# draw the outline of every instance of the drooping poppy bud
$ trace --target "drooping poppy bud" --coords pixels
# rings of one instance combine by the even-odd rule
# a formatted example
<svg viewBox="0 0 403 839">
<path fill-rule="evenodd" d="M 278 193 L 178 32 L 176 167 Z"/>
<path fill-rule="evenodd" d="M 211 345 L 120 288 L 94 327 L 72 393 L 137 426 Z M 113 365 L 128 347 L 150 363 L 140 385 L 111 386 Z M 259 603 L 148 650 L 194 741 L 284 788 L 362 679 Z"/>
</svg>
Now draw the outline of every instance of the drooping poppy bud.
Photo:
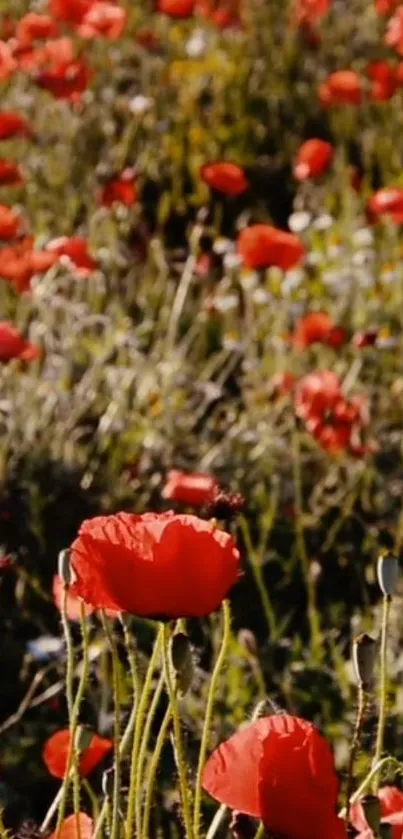
<svg viewBox="0 0 403 839">
<path fill-rule="evenodd" d="M 370 636 L 364 633 L 354 639 L 352 651 L 352 659 L 354 671 L 358 686 L 360 684 L 366 692 L 371 688 L 377 651 L 377 645 L 375 640 Z"/>
<path fill-rule="evenodd" d="M 377 574 L 378 582 L 382 592 L 385 597 L 391 597 L 395 594 L 397 582 L 399 577 L 399 562 L 396 556 L 389 552 L 379 556 L 377 564 Z"/>
</svg>

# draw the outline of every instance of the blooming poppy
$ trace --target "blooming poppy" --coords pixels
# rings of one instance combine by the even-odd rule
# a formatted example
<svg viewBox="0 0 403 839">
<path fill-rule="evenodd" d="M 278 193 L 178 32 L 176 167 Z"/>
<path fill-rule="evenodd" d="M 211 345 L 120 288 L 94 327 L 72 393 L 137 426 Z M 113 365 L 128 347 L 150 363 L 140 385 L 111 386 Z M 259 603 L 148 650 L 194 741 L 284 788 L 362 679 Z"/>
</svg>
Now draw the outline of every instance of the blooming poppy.
<svg viewBox="0 0 403 839">
<path fill-rule="evenodd" d="M 158 0 L 158 11 L 170 17 L 180 19 L 191 17 L 194 12 L 196 4 L 196 0 Z"/>
<path fill-rule="evenodd" d="M 4 112 L 0 112 L 0 140 L 4 140 L 18 136 L 32 136 L 32 130 L 23 117 L 14 112 L 2 111 Z"/>
<path fill-rule="evenodd" d="M 73 41 L 68 37 L 60 37 L 46 42 L 39 46 L 34 47 L 31 45 L 20 45 L 15 51 L 15 55 L 18 61 L 19 67 L 26 72 L 32 72 L 33 70 L 52 65 L 66 64 L 74 60 L 74 50 Z"/>
<path fill-rule="evenodd" d="M 237 244 L 238 253 L 247 268 L 255 269 L 276 266 L 286 271 L 298 265 L 303 259 L 305 252 L 303 244 L 296 235 L 276 228 L 266 224 L 257 224 L 245 228 L 239 233 Z"/>
<path fill-rule="evenodd" d="M 202 166 L 200 172 L 202 179 L 208 186 L 217 191 L 230 196 L 236 196 L 242 194 L 248 187 L 248 183 L 243 169 L 239 166 L 233 163 L 222 161 L 219 161 Z"/>
<path fill-rule="evenodd" d="M 398 224 L 403 222 L 403 188 L 397 187 L 387 187 L 379 190 L 372 195 L 368 203 L 368 210 L 370 218 L 375 220 L 384 216 L 386 216 Z"/>
<path fill-rule="evenodd" d="M 334 154 L 334 150 L 332 145 L 320 139 L 311 139 L 302 144 L 297 155 L 294 167 L 294 176 L 300 181 L 319 176 L 328 168 L 332 161 Z"/>
<path fill-rule="evenodd" d="M 90 275 L 97 267 L 97 263 L 90 254 L 88 248 L 88 243 L 84 237 L 76 236 L 71 237 L 61 237 L 52 241 L 47 244 L 46 250 L 56 255 L 61 258 L 61 263 L 64 260 L 69 267 L 73 267 L 78 277 L 84 278 Z"/>
<path fill-rule="evenodd" d="M 27 45 L 32 44 L 34 41 L 51 38 L 57 36 L 59 30 L 57 24 L 50 15 L 33 12 L 29 12 L 21 18 L 16 27 L 16 37 L 19 43 Z"/>
<path fill-rule="evenodd" d="M 0 185 L 11 185 L 9 186 L 21 185 L 23 181 L 23 175 L 21 170 L 19 166 L 15 163 L 11 161 L 5 160 L 0 160 Z"/>
<path fill-rule="evenodd" d="M 0 239 L 13 239 L 20 231 L 21 233 L 22 221 L 20 215 L 11 208 L 5 205 L 0 205 Z"/>
<path fill-rule="evenodd" d="M 400 0 L 375 0 L 375 6 L 376 12 L 380 15 L 387 15 L 391 14 L 394 9 L 399 1 Z"/>
<path fill-rule="evenodd" d="M 360 104 L 362 97 L 362 85 L 358 74 L 352 70 L 342 70 L 336 71 L 329 75 L 326 81 L 319 86 L 318 93 L 321 103 L 327 106 L 345 104 L 356 105 Z"/>
<path fill-rule="evenodd" d="M 299 349 L 303 349 L 315 343 L 320 343 L 337 348 L 343 344 L 345 340 L 345 331 L 340 327 L 334 325 L 331 318 L 327 313 L 319 312 L 315 312 L 306 315 L 299 320 L 291 337 L 291 342 Z"/>
<path fill-rule="evenodd" d="M 135 179 L 135 174 L 133 168 L 126 168 L 117 176 L 108 180 L 100 191 L 99 202 L 102 206 L 110 208 L 115 203 L 120 203 L 131 207 L 136 201 L 138 196 Z"/>
<path fill-rule="evenodd" d="M 0 362 L 7 362 L 16 358 L 26 361 L 30 361 L 36 359 L 40 353 L 39 348 L 32 344 L 23 337 L 19 330 L 7 321 L 0 321 Z"/>
<path fill-rule="evenodd" d="M 88 13 L 94 0 L 49 0 L 49 9 L 52 17 L 56 19 L 72 25 L 80 24 L 87 13 Z"/>
<path fill-rule="evenodd" d="M 213 522 L 203 520 L 191 515 L 178 515 L 168 512 L 160 514 L 131 515 L 126 513 L 98 517 L 83 522 L 78 535 L 72 546 L 70 559 L 75 578 L 72 591 L 95 608 L 108 608 L 145 617 L 156 618 L 202 617 L 217 609 L 237 579 L 239 567 L 239 553 L 230 535 L 216 527 Z"/>
<path fill-rule="evenodd" d="M 119 5 L 113 2 L 105 2 L 105 0 L 96 0 L 90 7 L 79 24 L 76 29 L 77 34 L 86 39 L 92 39 L 100 36 L 112 40 L 116 40 L 120 38 L 124 31 L 127 21 L 127 11 Z"/>
<path fill-rule="evenodd" d="M 72 621 L 81 621 L 82 608 L 81 610 L 82 601 L 73 594 L 69 590 L 67 594 L 66 605 L 66 610 L 67 618 Z M 64 587 L 62 579 L 59 575 L 54 575 L 53 579 L 52 588 L 53 600 L 56 607 L 61 612 L 63 607 L 64 593 Z M 87 604 L 84 604 L 84 611 L 86 615 L 90 615 L 93 611 L 92 607 Z"/>
<path fill-rule="evenodd" d="M 21 293 L 29 288 L 31 279 L 34 275 L 43 273 L 49 269 L 58 259 L 57 255 L 43 251 L 38 251 L 34 250 L 32 237 L 25 237 L 16 243 L 0 250 L 0 276 L 7 280 L 13 284 L 17 292 Z"/>
<path fill-rule="evenodd" d="M 385 36 L 385 44 L 395 50 L 399 56 L 403 56 L 403 5 L 399 5 L 393 16 L 389 19 Z"/>
<path fill-rule="evenodd" d="M 391 839 L 403 839 L 403 792 L 395 787 L 391 786 L 385 786 L 378 789 L 377 795 L 380 800 L 381 812 L 381 823 L 391 825 Z M 358 801 L 351 805 L 350 814 L 350 820 L 353 825 L 359 832 L 357 839 L 375 839 L 374 833 L 369 826 L 366 820 L 361 802 Z"/>
<path fill-rule="evenodd" d="M 73 102 L 79 100 L 82 93 L 86 90 L 93 75 L 84 59 L 77 59 L 79 60 L 56 63 L 48 69 L 33 74 L 33 79 L 38 86 L 49 91 L 56 99 L 66 99 Z"/>
<path fill-rule="evenodd" d="M 71 737 L 69 729 L 64 729 L 58 731 L 49 737 L 44 746 L 42 754 L 43 759 L 50 774 L 55 778 L 63 779 L 65 775 L 70 747 Z M 79 761 L 79 771 L 81 776 L 85 777 L 90 774 L 112 749 L 113 745 L 112 740 L 100 737 L 95 733 L 91 739 L 89 746 L 81 753 Z"/>
<path fill-rule="evenodd" d="M 195 507 L 204 505 L 209 501 L 214 493 L 218 488 L 216 481 L 212 476 L 202 473 L 192 473 L 188 474 L 179 470 L 172 470 L 168 472 L 167 480 L 162 491 L 162 497 L 169 500 L 191 505 Z"/>
<path fill-rule="evenodd" d="M 390 99 L 396 91 L 398 84 L 395 68 L 384 61 L 374 61 L 367 65 L 366 74 L 372 82 L 370 94 L 370 98 L 375 101 L 386 101 Z"/>
<path fill-rule="evenodd" d="M 294 401 L 296 415 L 304 422 L 306 429 L 326 451 L 334 454 L 347 449 L 354 454 L 359 455 L 365 452 L 360 442 L 362 427 L 366 418 L 366 404 L 360 396 L 351 397 L 348 401 L 344 396 L 341 389 L 341 384 L 336 374 L 331 371 L 315 371 L 302 378 L 296 387 Z"/>
<path fill-rule="evenodd" d="M 295 716 L 282 714 L 262 718 L 237 731 L 230 739 L 220 745 L 210 757 L 204 769 L 202 783 L 205 791 L 221 803 L 232 809 L 262 820 L 268 833 L 291 839 L 347 839 L 345 823 L 335 815 L 339 786 L 330 745 L 320 734 L 313 724 Z"/>
<path fill-rule="evenodd" d="M 18 65 L 15 59 L 11 48 L 8 43 L 0 40 L 0 81 L 4 81 L 8 79 L 14 72 L 17 69 Z"/>
<path fill-rule="evenodd" d="M 77 814 L 73 814 L 64 819 L 59 829 L 50 834 L 49 839 L 92 839 L 94 828 L 93 820 L 84 812 L 80 812 Z"/>
</svg>

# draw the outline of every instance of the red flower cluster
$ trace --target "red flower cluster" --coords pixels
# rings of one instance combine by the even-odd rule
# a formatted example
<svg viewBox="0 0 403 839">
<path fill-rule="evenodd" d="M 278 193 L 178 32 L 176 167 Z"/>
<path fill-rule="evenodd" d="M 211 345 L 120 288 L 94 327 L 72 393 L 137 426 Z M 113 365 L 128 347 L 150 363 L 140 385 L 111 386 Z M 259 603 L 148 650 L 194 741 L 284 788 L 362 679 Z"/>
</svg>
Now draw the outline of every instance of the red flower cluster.
<svg viewBox="0 0 403 839">
<path fill-rule="evenodd" d="M 213 477 L 209 475 L 201 473 L 192 473 L 188 474 L 178 470 L 171 470 L 168 474 L 166 483 L 162 491 L 162 497 L 168 500 L 182 503 L 195 507 L 203 506 L 211 501 L 215 492 L 219 490 L 219 486 Z"/>
<path fill-rule="evenodd" d="M 237 244 L 238 253 L 246 267 L 254 269 L 276 266 L 286 271 L 298 265 L 302 260 L 305 254 L 304 246 L 296 235 L 265 224 L 257 224 L 245 228 L 239 233 Z"/>
<path fill-rule="evenodd" d="M 71 740 L 70 729 L 63 729 L 52 735 L 46 742 L 42 753 L 43 759 L 50 774 L 54 777 L 63 779 L 66 771 Z M 81 753 L 79 761 L 79 771 L 82 777 L 87 777 L 113 748 L 113 741 L 94 734 L 88 747 Z"/>
<path fill-rule="evenodd" d="M 391 835 L 392 839 L 403 839 L 403 792 L 392 786 L 386 786 L 380 788 L 377 793 L 381 803 L 381 823 L 386 824 L 391 826 Z M 357 802 L 352 805 L 350 812 L 350 821 L 359 833 L 355 839 L 375 839 L 374 833 L 369 826 L 365 818 L 363 808 L 360 802 Z"/>
<path fill-rule="evenodd" d="M 84 521 L 71 550 L 71 564 L 75 577 L 72 593 L 78 596 L 95 608 L 106 608 L 150 618 L 202 617 L 217 609 L 239 576 L 239 553 L 230 535 L 219 529 L 211 522 L 202 520 L 193 515 L 177 515 L 170 513 L 133 515 L 124 513 Z"/>
<path fill-rule="evenodd" d="M 236 196 L 245 192 L 248 187 L 248 182 L 243 169 L 239 166 L 233 163 L 222 161 L 206 164 L 201 168 L 200 172 L 202 179 L 210 188 L 229 196 Z"/>
<path fill-rule="evenodd" d="M 335 815 L 339 788 L 330 746 L 311 723 L 297 717 L 285 714 L 260 719 L 237 732 L 213 752 L 206 765 L 203 774 L 203 787 L 211 796 L 232 809 L 262 820 L 268 833 L 294 839 L 347 839 L 345 823 Z"/>
<path fill-rule="evenodd" d="M 303 349 L 315 343 L 320 343 L 325 344 L 334 348 L 338 348 L 345 342 L 346 336 L 344 329 L 334 325 L 330 317 L 327 313 L 317 312 L 319 313 L 310 313 L 303 317 L 299 320 L 291 337 L 291 341 L 296 348 Z"/>
<path fill-rule="evenodd" d="M 40 352 L 39 348 L 25 339 L 17 328 L 7 321 L 0 321 L 0 362 L 7 362 L 17 358 L 27 362 L 35 359 L 39 356 Z"/>
<path fill-rule="evenodd" d="M 334 150 L 331 144 L 319 139 L 310 139 L 301 146 L 298 152 L 294 166 L 294 175 L 296 179 L 301 181 L 320 176 L 324 172 L 328 169 L 333 159 L 334 154 Z"/>
<path fill-rule="evenodd" d="M 303 377 L 296 386 L 294 401 L 296 414 L 304 423 L 306 429 L 326 451 L 335 454 L 345 450 L 357 456 L 361 456 L 366 450 L 361 443 L 361 433 L 366 420 L 365 413 L 365 403 L 360 396 L 351 397 L 348 401 L 344 396 L 341 389 L 341 384 L 336 374 L 330 371 L 317 371 Z"/>
</svg>

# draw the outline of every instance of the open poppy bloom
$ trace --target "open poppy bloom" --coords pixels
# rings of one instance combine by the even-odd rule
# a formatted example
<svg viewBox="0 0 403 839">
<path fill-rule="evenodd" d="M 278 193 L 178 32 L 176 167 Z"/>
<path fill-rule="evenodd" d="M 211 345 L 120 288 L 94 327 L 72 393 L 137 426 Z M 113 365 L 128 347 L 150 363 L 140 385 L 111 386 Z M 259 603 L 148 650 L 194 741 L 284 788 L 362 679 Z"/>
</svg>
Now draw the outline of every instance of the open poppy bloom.
<svg viewBox="0 0 403 839">
<path fill-rule="evenodd" d="M 7 185 L 12 186 L 21 185 L 23 182 L 23 175 L 21 170 L 19 166 L 15 163 L 11 161 L 5 160 L 0 160 L 0 185 Z"/>
<path fill-rule="evenodd" d="M 374 61 L 367 65 L 366 74 L 372 82 L 370 94 L 370 98 L 374 101 L 387 101 L 393 96 L 398 86 L 398 82 L 395 68 L 384 61 Z"/>
<path fill-rule="evenodd" d="M 82 601 L 73 594 L 69 590 L 67 594 L 66 603 L 66 612 L 68 620 L 79 622 L 81 619 L 82 607 Z M 55 605 L 60 612 L 62 612 L 64 597 L 64 587 L 62 578 L 58 575 L 54 575 L 53 579 L 52 588 L 53 600 Z M 90 615 L 93 611 L 92 607 L 87 604 L 84 604 L 84 611 L 85 615 Z"/>
<path fill-rule="evenodd" d="M 389 47 L 393 48 L 399 56 L 403 56 L 403 6 L 399 5 L 394 14 L 389 20 L 385 37 L 385 44 Z"/>
<path fill-rule="evenodd" d="M 57 24 L 51 16 L 34 12 L 29 12 L 21 18 L 17 25 L 16 32 L 16 38 L 20 44 L 30 45 L 35 41 L 54 37 L 58 35 L 59 30 Z"/>
<path fill-rule="evenodd" d="M 347 839 L 345 823 L 335 815 L 339 786 L 330 745 L 312 724 L 298 717 L 285 714 L 261 718 L 235 733 L 230 739 L 219 746 L 210 757 L 204 769 L 202 783 L 205 791 L 221 803 L 234 810 L 262 820 L 268 833 L 288 839 Z"/>
<path fill-rule="evenodd" d="M 64 729 L 57 732 L 49 737 L 45 744 L 42 755 L 47 768 L 50 774 L 55 778 L 63 779 L 65 775 L 68 760 L 71 738 L 69 729 Z M 113 748 L 113 744 L 112 740 L 100 737 L 96 734 L 94 734 L 88 747 L 80 754 L 79 763 L 79 772 L 82 777 L 88 776 Z"/>
<path fill-rule="evenodd" d="M 239 233 L 237 244 L 238 254 L 242 259 L 245 266 L 252 269 L 265 268 L 276 266 L 286 271 L 298 265 L 303 259 L 305 252 L 303 244 L 296 235 L 276 228 L 266 224 L 257 224 L 245 228 Z"/>
<path fill-rule="evenodd" d="M 311 139 L 302 144 L 297 155 L 294 167 L 294 175 L 296 179 L 301 181 L 320 176 L 323 172 L 327 170 L 333 160 L 334 150 L 332 145 L 320 139 Z"/>
<path fill-rule="evenodd" d="M 403 792 L 395 787 L 391 786 L 384 786 L 379 789 L 377 793 L 381 803 L 381 823 L 391 825 L 391 839 L 403 839 Z M 359 833 L 356 839 L 376 839 L 373 832 L 366 821 L 362 805 L 359 801 L 352 804 L 350 812 L 350 821 Z"/>
<path fill-rule="evenodd" d="M 368 201 L 368 210 L 370 218 L 376 220 L 384 216 L 399 224 L 403 222 L 403 188 L 397 187 L 386 187 L 375 192 Z"/>
<path fill-rule="evenodd" d="M 392 13 L 399 1 L 400 0 L 375 0 L 375 6 L 376 12 L 380 15 L 388 15 Z"/>
<path fill-rule="evenodd" d="M 0 40 L 0 81 L 4 81 L 10 77 L 18 67 L 17 61 L 16 61 L 11 48 L 8 43 Z"/>
<path fill-rule="evenodd" d="M 19 330 L 7 321 L 0 321 L 0 362 L 7 362 L 17 358 L 26 361 L 30 361 L 35 359 L 39 356 L 40 352 L 39 348 L 32 344 L 23 337 Z"/>
<path fill-rule="evenodd" d="M 248 183 L 243 169 L 239 166 L 233 163 L 222 161 L 219 161 L 202 166 L 200 172 L 202 180 L 211 188 L 229 196 L 236 196 L 245 192 L 248 187 Z"/>
<path fill-rule="evenodd" d="M 58 831 L 54 831 L 47 839 L 92 839 L 94 832 L 94 826 L 93 821 L 85 812 L 81 812 L 76 815 L 73 814 L 64 819 Z"/>
<path fill-rule="evenodd" d="M 359 77 L 355 71 L 351 70 L 340 70 L 330 74 L 325 82 L 320 85 L 318 92 L 321 103 L 327 106 L 347 104 L 345 105 L 356 105 L 360 104 L 362 97 L 362 85 Z"/>
<path fill-rule="evenodd" d="M 97 267 L 97 263 L 90 254 L 88 248 L 88 243 L 84 237 L 76 236 L 71 237 L 61 237 L 48 243 L 46 247 L 46 251 L 59 257 L 61 262 L 65 261 L 67 266 L 74 269 L 78 277 L 83 278 L 88 277 Z"/>
<path fill-rule="evenodd" d="M 201 473 L 192 473 L 188 474 L 178 470 L 170 470 L 168 474 L 166 483 L 162 491 L 162 497 L 171 501 L 175 501 L 194 506 L 202 506 L 210 501 L 215 491 L 219 489 L 215 480 L 212 476 Z"/>
<path fill-rule="evenodd" d="M 299 320 L 291 337 L 291 341 L 297 349 L 303 349 L 315 343 L 321 343 L 336 348 L 340 347 L 345 341 L 345 331 L 340 327 L 335 326 L 327 313 L 319 312 L 315 312 L 306 315 Z"/>
<path fill-rule="evenodd" d="M 127 11 L 115 2 L 105 2 L 105 0 L 96 0 L 83 17 L 81 23 L 76 27 L 76 31 L 82 38 L 91 39 L 98 37 L 103 37 L 112 40 L 116 40 L 120 38 L 124 31 L 127 21 Z"/>
<path fill-rule="evenodd" d="M 0 205 L 0 239 L 11 239 L 21 232 L 22 222 L 20 215 L 11 208 L 5 205 Z"/>
<path fill-rule="evenodd" d="M 0 112 L 0 140 L 4 140 L 18 136 L 32 136 L 32 130 L 24 118 L 17 113 L 9 111 Z"/>
<path fill-rule="evenodd" d="M 122 171 L 119 175 L 109 180 L 100 191 L 99 202 L 102 206 L 110 208 L 115 203 L 120 203 L 130 207 L 136 202 L 138 195 L 135 180 L 135 174 L 133 169 L 128 167 Z"/>
<path fill-rule="evenodd" d="M 71 63 L 74 59 L 74 48 L 73 41 L 68 37 L 61 37 L 55 39 L 49 40 L 39 46 L 35 46 L 22 44 L 17 47 L 14 53 L 18 61 L 19 66 L 23 71 L 29 72 L 50 66 Z"/>
<path fill-rule="evenodd" d="M 75 25 L 81 23 L 83 19 L 93 4 L 93 0 L 49 0 L 49 10 L 53 18 L 64 22 L 68 24 Z"/>
<path fill-rule="evenodd" d="M 34 275 L 46 272 L 58 259 L 57 255 L 43 251 L 35 251 L 33 245 L 33 237 L 25 237 L 15 244 L 0 250 L 0 276 L 12 283 L 16 291 L 20 293 L 29 289 L 31 280 Z"/>
<path fill-rule="evenodd" d="M 158 0 L 158 11 L 170 17 L 179 19 L 183 18 L 187 18 L 193 15 L 196 4 L 196 0 Z"/>
<path fill-rule="evenodd" d="M 74 61 L 62 62 L 60 63 L 56 61 L 50 68 L 33 74 L 33 79 L 38 86 L 49 91 L 56 99 L 64 99 L 76 102 L 80 99 L 82 94 L 87 88 L 93 75 L 84 59 L 79 59 Z"/>
<path fill-rule="evenodd" d="M 150 618 L 202 617 L 217 609 L 239 576 L 239 553 L 230 535 L 209 522 L 192 515 L 178 515 L 168 512 L 159 514 L 149 513 L 134 515 L 123 513 L 98 517 L 84 521 L 71 548 L 70 562 L 75 577 L 71 591 L 95 608 L 106 608 Z"/>
<path fill-rule="evenodd" d="M 349 450 L 352 455 L 361 456 L 366 450 L 361 443 L 361 432 L 366 420 L 366 404 L 360 395 L 351 397 L 348 401 L 342 393 L 340 381 L 335 373 L 331 371 L 317 371 L 307 375 L 300 380 L 296 388 L 294 402 L 296 415 L 304 422 L 306 430 L 314 437 L 324 450 L 335 455 L 344 450 Z"/>
</svg>

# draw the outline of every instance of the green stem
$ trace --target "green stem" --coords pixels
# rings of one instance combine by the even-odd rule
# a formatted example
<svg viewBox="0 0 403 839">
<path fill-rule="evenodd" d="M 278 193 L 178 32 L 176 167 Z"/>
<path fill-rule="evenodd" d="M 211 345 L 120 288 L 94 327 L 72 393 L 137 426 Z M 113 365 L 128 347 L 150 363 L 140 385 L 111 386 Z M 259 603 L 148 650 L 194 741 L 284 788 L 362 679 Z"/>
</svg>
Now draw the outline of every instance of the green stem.
<svg viewBox="0 0 403 839">
<path fill-rule="evenodd" d="M 82 782 L 83 788 L 86 792 L 89 799 L 91 803 L 92 813 L 93 822 L 95 823 L 99 816 L 100 811 L 98 799 L 89 782 L 85 777 Z"/>
<path fill-rule="evenodd" d="M 247 554 L 257 590 L 259 594 L 271 641 L 276 638 L 276 615 L 267 590 L 264 579 L 262 563 L 262 557 L 258 555 L 253 546 L 248 522 L 244 516 L 239 516 L 239 524 L 244 541 Z"/>
<path fill-rule="evenodd" d="M 167 624 L 162 624 L 163 636 L 163 653 L 164 675 L 171 707 L 173 723 L 174 749 L 176 760 L 179 779 L 180 792 L 185 832 L 186 839 L 193 839 L 193 835 L 190 806 L 187 773 L 187 767 L 182 736 L 179 708 L 175 687 L 172 678 L 171 667 L 169 657 L 169 628 Z"/>
<path fill-rule="evenodd" d="M 222 605 L 223 613 L 223 630 L 222 641 L 211 678 L 203 726 L 197 771 L 193 820 L 194 839 L 198 839 L 200 832 L 200 819 L 202 788 L 202 775 L 206 759 L 208 744 L 213 713 L 214 703 L 217 685 L 228 650 L 231 636 L 231 614 L 229 600 L 224 600 Z"/>
<path fill-rule="evenodd" d="M 361 683 L 358 687 L 358 706 L 352 741 L 350 747 L 349 762 L 347 775 L 346 796 L 346 821 L 348 824 L 350 812 L 350 803 L 354 782 L 354 766 L 360 742 L 361 734 L 364 721 L 365 711 L 365 694 Z"/>
<path fill-rule="evenodd" d="M 372 764 L 373 767 L 380 761 L 383 748 L 387 706 L 387 649 L 388 631 L 391 601 L 390 596 L 385 595 L 383 601 L 381 635 L 380 658 L 380 685 L 379 708 L 379 716 L 375 752 Z M 378 774 L 374 776 L 372 787 L 375 794 L 378 788 Z"/>
<path fill-rule="evenodd" d="M 136 801 L 136 822 L 138 826 L 138 835 L 143 835 L 141 828 L 141 814 L 143 769 L 147 753 L 147 749 L 150 738 L 151 730 L 157 709 L 160 701 L 164 686 L 164 675 L 161 673 L 156 687 L 146 720 L 138 758 L 137 780 L 135 793 Z M 147 784 L 147 793 L 149 788 Z"/>
<path fill-rule="evenodd" d="M 160 655 L 163 636 L 163 628 L 160 626 L 154 645 L 147 670 L 142 691 L 139 699 L 138 710 L 136 716 L 132 748 L 128 802 L 125 829 L 127 839 L 133 839 L 136 807 L 136 797 L 135 793 L 137 786 L 138 757 L 143 731 L 144 721 L 149 701 L 149 698 L 152 687 L 154 670 Z M 137 835 L 139 828 L 137 825 Z"/>
<path fill-rule="evenodd" d="M 265 829 L 263 822 L 262 821 L 259 825 L 254 837 L 254 839 L 262 839 L 264 838 L 266 834 Z"/>
<path fill-rule="evenodd" d="M 113 696 L 114 704 L 114 777 L 113 790 L 111 839 L 118 839 L 119 835 L 119 802 L 121 775 L 120 752 L 120 693 L 119 660 L 118 653 L 114 637 L 107 619 L 104 612 L 101 612 L 101 619 L 104 631 L 108 641 L 111 653 L 112 663 Z"/>
<path fill-rule="evenodd" d="M 169 704 L 164 716 L 153 752 L 146 781 L 146 797 L 143 816 L 141 836 L 145 839 L 149 839 L 149 828 L 153 795 L 156 775 L 161 756 L 162 751 L 167 735 L 172 716 L 172 709 L 171 704 Z"/>
<path fill-rule="evenodd" d="M 396 771 L 400 773 L 402 772 L 402 765 L 395 757 L 387 756 L 375 764 L 372 768 L 361 784 L 350 798 L 350 806 L 357 802 L 370 785 L 374 777 L 388 764 L 392 764 L 396 767 Z M 346 808 L 344 807 L 339 813 L 339 817 L 345 819 L 346 817 Z"/>
<path fill-rule="evenodd" d="M 125 616 L 121 615 L 120 621 L 123 628 L 125 644 L 130 670 L 132 686 L 132 707 L 130 717 L 122 738 L 120 750 L 122 754 L 126 753 L 134 728 L 138 705 L 141 687 L 136 658 L 136 648 Z"/>
</svg>

